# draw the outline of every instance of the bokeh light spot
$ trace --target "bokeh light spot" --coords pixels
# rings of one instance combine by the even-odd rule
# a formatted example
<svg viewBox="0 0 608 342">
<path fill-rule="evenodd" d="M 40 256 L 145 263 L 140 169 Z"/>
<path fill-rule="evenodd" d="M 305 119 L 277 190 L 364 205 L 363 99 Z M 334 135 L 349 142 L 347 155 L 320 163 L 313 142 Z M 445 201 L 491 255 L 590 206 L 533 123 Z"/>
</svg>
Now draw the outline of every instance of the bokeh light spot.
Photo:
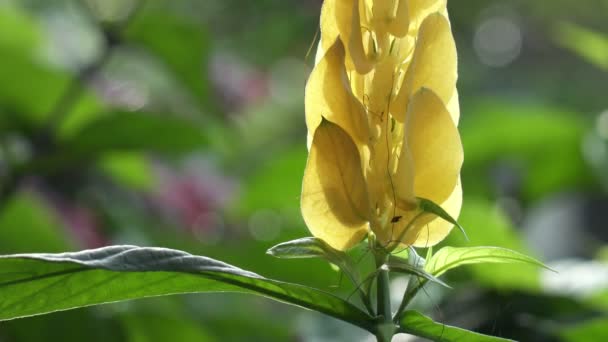
<svg viewBox="0 0 608 342">
<path fill-rule="evenodd" d="M 503 67 L 513 62 L 520 55 L 523 41 L 522 31 L 519 25 L 513 20 L 507 17 L 491 17 L 484 20 L 478 27 L 475 33 L 473 42 L 475 51 L 481 62 L 486 65 L 493 67 Z"/>
<path fill-rule="evenodd" d="M 281 216 L 273 210 L 265 209 L 256 212 L 249 218 L 249 229 L 254 239 L 261 241 L 270 241 L 276 239 L 280 233 L 282 222 Z"/>
</svg>

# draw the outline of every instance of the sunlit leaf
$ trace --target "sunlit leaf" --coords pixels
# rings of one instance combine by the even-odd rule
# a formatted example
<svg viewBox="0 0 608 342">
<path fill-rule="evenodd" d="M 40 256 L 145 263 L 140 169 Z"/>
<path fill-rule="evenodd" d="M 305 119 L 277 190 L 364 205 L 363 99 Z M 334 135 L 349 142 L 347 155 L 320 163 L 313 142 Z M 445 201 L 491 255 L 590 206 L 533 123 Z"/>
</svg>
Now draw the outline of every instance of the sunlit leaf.
<svg viewBox="0 0 608 342">
<path fill-rule="evenodd" d="M 210 258 L 192 255 L 182 251 L 159 248 L 143 248 L 132 246 L 112 246 L 103 248 L 73 253 L 53 254 L 19 254 L 0 257 L 0 320 L 4 320 L 105 303 L 154 296 L 198 292 L 236 292 L 256 294 L 324 313 L 367 329 L 371 329 L 371 318 L 348 302 L 325 292 L 299 285 L 268 279 L 256 274 Z"/>
<path fill-rule="evenodd" d="M 448 342 L 467 342 L 471 341 L 480 342 L 506 342 L 511 340 L 482 334 L 456 327 L 451 326 L 436 322 L 420 313 L 412 310 L 409 310 L 404 312 L 400 322 L 400 332 L 414 335 L 426 338 L 433 341 Z"/>
<path fill-rule="evenodd" d="M 451 269 L 465 265 L 484 263 L 520 263 L 533 265 L 547 268 L 543 263 L 533 258 L 512 250 L 498 247 L 444 247 L 436 253 L 427 262 L 425 266 L 426 271 L 436 276 L 439 276 Z"/>
</svg>

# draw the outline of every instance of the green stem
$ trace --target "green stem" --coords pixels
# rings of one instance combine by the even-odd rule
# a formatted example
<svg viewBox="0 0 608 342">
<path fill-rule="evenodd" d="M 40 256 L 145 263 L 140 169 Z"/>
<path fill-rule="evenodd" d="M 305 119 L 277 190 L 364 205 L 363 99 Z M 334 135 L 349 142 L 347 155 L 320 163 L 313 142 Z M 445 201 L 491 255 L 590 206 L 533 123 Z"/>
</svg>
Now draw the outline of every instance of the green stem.
<svg viewBox="0 0 608 342">
<path fill-rule="evenodd" d="M 382 254 L 376 256 L 376 266 L 378 270 L 377 281 L 377 312 L 380 317 L 376 333 L 377 342 L 390 342 L 395 330 L 392 321 L 392 316 L 390 298 L 389 276 L 389 272 L 385 265 L 388 258 L 387 254 L 382 253 Z"/>
<path fill-rule="evenodd" d="M 407 307 L 411 301 L 416 295 L 421 288 L 426 284 L 427 280 L 412 274 L 409 279 L 407 287 L 402 300 L 398 309 L 393 319 L 394 323 L 398 324 L 404 311 Z M 416 252 L 414 248 L 410 247 L 408 259 L 408 263 L 416 268 L 420 267 L 420 261 L 425 262 Z"/>
</svg>

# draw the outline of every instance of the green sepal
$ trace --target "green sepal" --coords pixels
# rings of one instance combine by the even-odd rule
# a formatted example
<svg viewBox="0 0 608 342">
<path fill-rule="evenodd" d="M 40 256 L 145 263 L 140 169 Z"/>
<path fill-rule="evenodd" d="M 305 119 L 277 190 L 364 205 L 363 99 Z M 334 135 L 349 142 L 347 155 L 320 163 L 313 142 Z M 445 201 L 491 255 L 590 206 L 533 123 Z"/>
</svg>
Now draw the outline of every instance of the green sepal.
<svg viewBox="0 0 608 342">
<path fill-rule="evenodd" d="M 445 211 L 441 206 L 434 202 L 428 199 L 417 197 L 419 209 L 425 212 L 434 214 L 448 222 L 454 224 L 462 233 L 467 241 L 469 240 L 467 235 L 464 229 L 458 222 L 458 221 Z"/>
</svg>

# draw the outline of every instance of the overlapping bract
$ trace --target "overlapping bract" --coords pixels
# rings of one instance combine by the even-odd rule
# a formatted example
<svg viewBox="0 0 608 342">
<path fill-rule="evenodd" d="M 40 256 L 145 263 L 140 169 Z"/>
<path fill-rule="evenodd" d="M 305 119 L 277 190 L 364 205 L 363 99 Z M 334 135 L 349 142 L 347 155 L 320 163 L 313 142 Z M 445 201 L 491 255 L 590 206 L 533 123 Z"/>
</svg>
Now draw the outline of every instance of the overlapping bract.
<svg viewBox="0 0 608 342">
<path fill-rule="evenodd" d="M 316 64 L 307 83 L 305 99 L 309 155 L 304 177 L 301 204 L 304 219 L 311 232 L 335 248 L 344 250 L 359 242 L 371 229 L 380 243 L 422 246 L 434 245 L 443 239 L 452 228 L 451 224 L 432 215 L 418 216 L 417 197 L 425 198 L 441 205 L 451 216 L 456 217 L 460 210 L 462 198 L 459 175 L 463 159 L 463 153 L 457 126 L 459 115 L 458 95 L 456 90 L 457 56 L 446 8 L 446 0 L 324 0 L 321 16 L 321 40 L 318 47 Z"/>
</svg>

